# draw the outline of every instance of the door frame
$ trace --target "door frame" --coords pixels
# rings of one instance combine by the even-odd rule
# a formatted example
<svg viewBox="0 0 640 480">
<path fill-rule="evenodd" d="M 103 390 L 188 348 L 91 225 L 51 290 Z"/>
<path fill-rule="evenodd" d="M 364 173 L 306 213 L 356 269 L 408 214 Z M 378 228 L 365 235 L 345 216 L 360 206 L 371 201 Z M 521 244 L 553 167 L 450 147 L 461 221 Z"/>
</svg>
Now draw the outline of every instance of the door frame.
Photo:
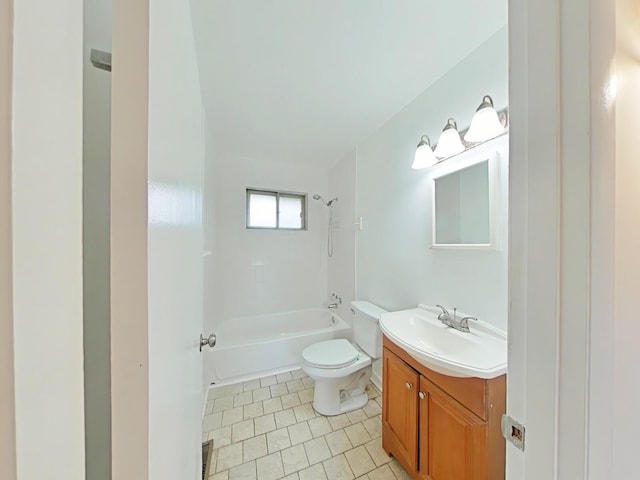
<svg viewBox="0 0 640 480">
<path fill-rule="evenodd" d="M 603 472 L 610 472 L 612 459 L 607 444 L 612 435 L 612 399 L 603 397 L 613 377 L 612 328 L 608 322 L 615 303 L 612 299 L 614 243 L 611 233 L 614 192 L 615 129 L 611 111 L 592 107 L 600 105 L 602 88 L 609 77 L 612 41 L 615 36 L 613 2 L 594 0 L 590 3 L 555 0 L 521 2 L 509 0 L 510 46 L 512 191 L 523 193 L 520 199 L 512 195 L 510 346 L 510 394 L 509 411 L 529 425 L 527 458 L 508 447 L 510 478 L 533 478 L 536 464 L 553 479 L 570 458 L 577 459 L 582 478 L 604 478 Z M 112 333 L 117 348 L 113 348 L 114 384 L 113 402 L 114 478 L 126 468 L 126 475 L 146 479 L 147 457 L 142 451 L 146 444 L 146 383 L 137 381 L 146 374 L 146 316 L 134 316 L 147 307 L 139 304 L 112 316 Z M 114 87 L 129 101 L 114 102 L 114 128 L 123 131 L 133 127 L 146 129 L 148 57 L 148 1 L 134 3 L 114 0 L 114 55 L 121 71 L 113 70 Z M 122 173 L 133 174 L 134 178 L 122 178 L 114 192 L 122 210 L 128 186 L 133 184 L 137 203 L 140 189 L 146 145 L 119 145 L 124 141 L 115 136 L 114 147 L 137 154 L 112 154 Z M 11 138 L 10 126 L 1 122 L 11 110 L 12 85 L 5 82 L 12 63 L 9 28 L 0 28 L 9 35 L 0 38 L 0 62 L 7 67 L 0 83 L 0 138 Z M 1 302 L 0 314 L 2 349 L 12 360 L 11 350 L 13 321 L 9 302 Z M 0 202 L 0 254 L 10 254 L 11 222 L 9 201 Z M 575 159 L 581 175 L 575 177 L 566 175 L 574 163 L 564 163 L 562 152 L 574 143 L 589 157 L 588 167 Z M 573 132 L 570 111 L 584 113 L 585 100 L 589 113 L 592 141 L 585 140 L 582 123 Z M 15 431 L 3 424 L 1 433 L 9 432 L 8 448 L 0 449 L 4 466 L 15 464 Z M 570 392 L 559 380 L 575 362 L 579 367 L 579 388 Z M 580 73 L 586 73 L 592 84 L 586 98 L 583 90 L 572 92 L 570 80 Z M 0 379 L 3 392 L 13 391 L 12 364 L 3 362 Z M 0 296 L 11 298 L 11 272 L 3 268 L 0 274 Z M 589 242 L 570 256 L 564 256 L 571 239 L 586 232 Z M 539 218 L 550 227 L 542 240 L 524 228 Z M 534 70 L 550 41 L 555 57 L 539 73 Z M 1 179 L 9 179 L 11 161 L 5 150 L 0 152 Z M 123 242 L 123 224 L 112 225 L 112 241 Z M 16 419 L 12 404 L 2 402 L 2 418 Z M 591 51 L 590 63 L 585 64 L 584 45 L 578 39 L 601 48 Z M 569 273 L 573 265 L 584 274 L 584 260 L 592 272 L 585 278 Z M 541 385 L 551 388 L 543 397 L 526 395 Z M 124 415 L 125 408 L 136 408 L 138 422 L 125 425 L 132 417 Z M 578 209 L 580 225 L 571 224 L 569 204 Z M 6 181 L 0 184 L 0 193 L 5 201 L 12 197 Z M 11 10 L 12 0 L 0 0 L 3 13 Z M 567 311 L 576 301 L 580 314 L 573 317 Z M 577 421 L 578 433 L 567 436 L 568 427 Z M 567 407 L 569 399 L 578 401 L 573 415 Z M 577 54 L 579 68 L 571 72 L 573 54 Z M 550 145 L 533 144 L 538 138 L 550 138 Z M 539 98 L 535 92 L 550 90 L 550 98 Z M 549 345 L 553 354 L 536 347 L 541 343 Z M 116 279 L 122 279 L 126 270 L 115 270 Z M 577 296 L 567 297 L 570 288 L 578 288 Z M 535 411 L 546 415 L 538 425 Z M 588 195 L 592 209 L 580 202 Z M 125 389 L 131 385 L 135 396 L 129 397 Z M 533 215 L 527 215 L 531 205 L 538 205 Z M 147 269 L 139 269 L 136 278 L 142 278 Z M 0 15 L 0 21 L 10 21 L 10 15 Z M 552 30 L 546 40 L 538 33 L 548 31 Z M 138 368 L 126 370 L 139 358 Z M 129 170 L 125 170 L 125 161 L 133 160 Z M 122 285 L 115 295 L 125 295 Z M 524 353 L 519 361 L 515 349 Z M 551 270 L 538 273 L 544 265 Z M 131 336 L 131 327 L 139 334 Z M 132 345 L 129 352 L 122 345 Z"/>
<path fill-rule="evenodd" d="M 605 314 L 613 305 L 610 298 L 613 273 L 607 261 L 613 258 L 612 239 L 607 230 L 613 210 L 611 180 L 615 150 L 610 127 L 596 130 L 611 119 L 611 111 L 600 108 L 600 92 L 609 76 L 612 40 L 615 36 L 611 2 L 596 0 L 586 4 L 575 0 L 509 1 L 510 47 L 511 183 L 510 295 L 509 412 L 528 426 L 526 456 L 508 446 L 508 478 L 587 478 L 589 473 L 610 467 L 609 453 L 597 449 L 596 431 L 610 436 L 611 400 L 589 401 L 612 373 L 610 331 Z M 147 455 L 139 455 L 148 445 L 145 436 L 148 410 L 146 376 L 146 307 L 138 300 L 146 296 L 123 291 L 134 273 L 136 288 L 146 285 L 145 269 L 128 272 L 125 258 L 116 256 L 112 276 L 112 301 L 123 296 L 133 302 L 127 309 L 112 312 L 113 377 L 113 408 L 114 476 L 124 472 L 142 478 L 147 478 Z M 118 135 L 133 128 L 146 138 L 148 66 L 148 1 L 136 3 L 135 8 L 123 0 L 114 0 L 114 57 L 119 62 L 120 73 L 114 67 L 113 140 L 113 177 L 112 208 L 138 206 L 147 204 L 140 195 L 142 177 L 146 180 L 146 144 L 122 145 Z M 145 233 L 136 232 L 132 249 L 130 228 L 125 239 L 123 229 L 142 222 L 131 224 L 112 222 L 112 251 L 116 253 L 126 239 L 128 249 L 138 251 Z M 131 425 L 124 408 L 136 410 L 138 421 Z M 123 212 L 129 220 L 140 219 L 141 211 Z M 605 364 L 596 372 L 593 367 L 597 355 Z M 602 49 L 590 50 L 584 46 L 603 44 Z M 580 87 L 586 77 L 591 80 L 586 88 Z M 126 172 L 130 178 L 117 179 Z"/>
<path fill-rule="evenodd" d="M 12 117 L 12 75 L 13 53 L 13 0 L 0 0 L 0 259 L 12 259 L 12 252 L 11 197 Z M 16 452 L 14 370 L 13 339 L 13 311 L 12 266 L 10 261 L 5 260 L 0 269 L 0 464 L 9 480 L 16 479 Z"/>
<path fill-rule="evenodd" d="M 510 212 L 508 413 L 526 425 L 526 453 L 507 445 L 507 474 L 509 479 L 532 478 L 604 478 L 612 466 L 607 442 L 611 436 L 611 400 L 602 395 L 612 375 L 610 314 L 613 310 L 613 231 L 610 224 L 614 211 L 612 182 L 615 158 L 613 106 L 604 104 L 601 97 L 611 77 L 611 63 L 615 49 L 615 2 L 562 0 L 509 1 L 510 87 Z"/>
<path fill-rule="evenodd" d="M 149 362 L 147 271 L 147 187 L 149 80 L 149 1 L 113 0 L 112 76 L 111 161 L 111 262 L 110 277 L 111 299 L 111 338 L 112 472 L 113 478 L 130 478 L 147 479 L 149 475 Z"/>
<path fill-rule="evenodd" d="M 10 394 L 10 401 L 2 402 L 2 436 L 9 445 L 0 455 L 8 458 L 9 477 L 32 478 L 41 474 L 41 462 L 62 477 L 72 479 L 85 478 L 82 329 L 82 36 L 82 0 L 53 3 L 43 0 L 1 1 L 0 103 L 1 168 L 0 247 L 4 263 L 0 275 L 0 322 L 3 357 L 0 380 L 0 389 Z M 34 462 L 31 453 L 35 444 L 46 444 L 40 463 Z"/>
</svg>

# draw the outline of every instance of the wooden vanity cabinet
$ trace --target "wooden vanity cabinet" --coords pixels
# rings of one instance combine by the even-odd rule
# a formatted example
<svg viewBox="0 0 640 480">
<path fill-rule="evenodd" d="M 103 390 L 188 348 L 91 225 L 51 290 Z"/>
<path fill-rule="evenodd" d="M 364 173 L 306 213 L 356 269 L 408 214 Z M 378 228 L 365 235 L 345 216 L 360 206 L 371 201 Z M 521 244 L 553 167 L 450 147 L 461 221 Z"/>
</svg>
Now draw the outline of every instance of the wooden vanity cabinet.
<svg viewBox="0 0 640 480">
<path fill-rule="evenodd" d="M 505 443 L 500 430 L 500 419 L 505 410 L 506 396 L 506 375 L 490 380 L 451 377 L 434 372 L 417 362 L 403 350 L 385 337 L 383 356 L 383 407 L 382 420 L 383 426 L 382 441 L 384 450 L 398 460 L 414 480 L 505 480 Z"/>
<path fill-rule="evenodd" d="M 385 352 L 383 354 L 383 423 L 391 434 L 387 439 L 389 446 L 385 450 L 394 452 L 394 456 L 405 466 L 416 471 L 418 464 L 418 439 L 416 433 L 418 422 L 418 394 L 417 390 L 420 384 L 420 377 L 417 372 L 396 356 Z M 392 407 L 385 410 L 385 404 Z"/>
</svg>

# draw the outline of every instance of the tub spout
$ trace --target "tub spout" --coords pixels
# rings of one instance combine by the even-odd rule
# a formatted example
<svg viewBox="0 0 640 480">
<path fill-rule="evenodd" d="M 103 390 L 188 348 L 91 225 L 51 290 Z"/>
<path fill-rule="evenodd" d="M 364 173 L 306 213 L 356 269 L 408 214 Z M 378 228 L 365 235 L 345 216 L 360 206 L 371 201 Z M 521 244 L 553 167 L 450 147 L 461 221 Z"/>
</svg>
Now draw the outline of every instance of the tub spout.
<svg viewBox="0 0 640 480">
<path fill-rule="evenodd" d="M 329 309 L 337 309 L 338 307 L 338 303 L 329 303 L 328 306 Z"/>
</svg>

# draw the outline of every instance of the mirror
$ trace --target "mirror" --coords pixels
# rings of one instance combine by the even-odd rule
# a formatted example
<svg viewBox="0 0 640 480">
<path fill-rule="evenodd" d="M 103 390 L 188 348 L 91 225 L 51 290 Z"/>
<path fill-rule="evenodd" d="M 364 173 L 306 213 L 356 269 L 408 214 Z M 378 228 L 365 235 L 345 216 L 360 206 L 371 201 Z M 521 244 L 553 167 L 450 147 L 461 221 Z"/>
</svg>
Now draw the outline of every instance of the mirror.
<svg viewBox="0 0 640 480">
<path fill-rule="evenodd" d="M 497 248 L 495 231 L 495 184 L 496 164 L 494 155 L 489 157 L 485 156 L 476 159 L 453 171 L 441 172 L 433 177 L 433 231 L 432 248 L 478 248 L 493 249 Z"/>
</svg>

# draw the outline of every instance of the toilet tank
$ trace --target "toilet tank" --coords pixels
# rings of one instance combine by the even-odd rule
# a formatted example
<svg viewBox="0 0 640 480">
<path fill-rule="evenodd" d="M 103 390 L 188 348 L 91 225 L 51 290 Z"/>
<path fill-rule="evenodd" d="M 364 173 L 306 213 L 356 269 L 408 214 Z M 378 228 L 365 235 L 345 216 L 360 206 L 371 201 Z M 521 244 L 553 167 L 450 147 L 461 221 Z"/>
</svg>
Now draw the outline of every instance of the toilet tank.
<svg viewBox="0 0 640 480">
<path fill-rule="evenodd" d="M 382 313 L 388 312 L 380 307 L 368 301 L 351 301 L 353 317 L 353 333 L 355 343 L 366 353 L 374 359 L 382 357 L 382 333 L 379 324 L 379 320 Z"/>
</svg>

